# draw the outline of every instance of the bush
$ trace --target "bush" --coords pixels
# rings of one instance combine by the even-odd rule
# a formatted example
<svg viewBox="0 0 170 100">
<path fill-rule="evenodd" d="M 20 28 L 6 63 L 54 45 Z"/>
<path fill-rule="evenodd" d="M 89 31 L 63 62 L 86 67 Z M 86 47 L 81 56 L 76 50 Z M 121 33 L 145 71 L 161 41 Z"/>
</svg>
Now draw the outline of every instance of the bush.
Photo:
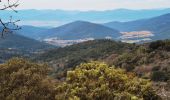
<svg viewBox="0 0 170 100">
<path fill-rule="evenodd" d="M 154 71 L 151 76 L 151 79 L 154 81 L 167 81 L 168 79 L 166 78 L 168 78 L 165 72 L 161 71 Z"/>
<path fill-rule="evenodd" d="M 151 83 L 147 80 L 135 77 L 134 74 L 130 73 L 129 74 L 124 71 L 120 69 L 115 69 L 114 67 L 110 67 L 103 63 L 95 62 L 90 62 L 92 63 L 88 63 L 82 64 L 75 69 L 74 71 L 70 71 L 67 73 L 67 77 L 66 82 L 60 83 L 57 87 L 57 92 L 56 99 L 61 100 L 144 100 L 156 100 L 158 99 L 153 90 L 151 86 Z"/>
<path fill-rule="evenodd" d="M 26 60 L 17 58 L 16 58 L 9 60 L 7 63 L 0 65 L 0 96 L 1 100 L 53 100 L 55 96 L 55 89 L 54 85 L 52 81 L 47 75 L 49 71 L 49 67 L 45 65 L 43 65 L 32 63 Z"/>
</svg>

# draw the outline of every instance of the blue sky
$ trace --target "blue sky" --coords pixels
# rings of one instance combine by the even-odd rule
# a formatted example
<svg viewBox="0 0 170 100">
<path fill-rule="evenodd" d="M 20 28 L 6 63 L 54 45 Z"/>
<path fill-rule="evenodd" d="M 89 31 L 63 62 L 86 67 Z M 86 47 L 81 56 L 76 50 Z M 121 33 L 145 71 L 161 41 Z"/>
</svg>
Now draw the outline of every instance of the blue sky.
<svg viewBox="0 0 170 100">
<path fill-rule="evenodd" d="M 71 10 L 81 10 L 85 11 L 90 10 L 104 10 L 117 9 L 121 8 L 136 9 L 149 9 L 166 8 L 170 8 L 170 0 L 20 0 L 20 4 L 21 2 L 19 9 L 54 9 Z"/>
</svg>

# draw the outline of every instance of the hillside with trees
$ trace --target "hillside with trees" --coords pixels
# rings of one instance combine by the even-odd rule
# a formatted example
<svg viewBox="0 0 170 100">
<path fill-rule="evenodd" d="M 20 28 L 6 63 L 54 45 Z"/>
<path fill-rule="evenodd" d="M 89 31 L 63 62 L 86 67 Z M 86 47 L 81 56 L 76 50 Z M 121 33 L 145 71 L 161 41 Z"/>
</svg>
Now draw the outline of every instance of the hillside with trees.
<svg viewBox="0 0 170 100">
<path fill-rule="evenodd" d="M 129 44 L 120 42 L 116 42 L 111 40 L 93 40 L 95 41 L 90 41 L 58 49 L 54 49 L 46 52 L 36 57 L 37 60 L 45 62 L 50 62 L 49 64 L 55 68 L 56 72 L 54 73 L 58 73 L 62 72 L 65 76 L 65 72 L 64 74 L 63 71 L 74 69 L 74 67 L 78 65 L 83 62 L 87 62 L 96 60 L 101 61 L 103 61 L 110 65 L 114 65 L 117 67 L 125 69 L 125 70 L 130 72 L 134 72 L 141 77 L 150 78 L 155 81 L 166 81 L 170 79 L 169 75 L 170 69 L 169 71 L 170 55 L 170 40 L 159 41 L 143 44 Z M 156 73 L 161 74 L 160 77 L 156 77 L 159 79 L 154 79 Z M 57 75 L 57 77 L 61 77 Z"/>
<path fill-rule="evenodd" d="M 96 40 L 92 41 L 88 41 L 83 43 L 76 44 L 71 46 L 69 46 L 63 48 L 53 49 L 46 52 L 42 54 L 41 54 L 34 58 L 34 60 L 42 61 L 43 62 L 47 62 L 52 66 L 54 67 L 56 72 L 54 73 L 60 73 L 60 72 L 65 75 L 67 70 L 73 69 L 78 65 L 81 63 L 96 60 L 101 60 L 106 58 L 112 54 L 115 54 L 115 57 L 117 54 L 121 54 L 121 52 L 130 51 L 132 48 L 133 50 L 133 44 L 129 44 L 120 42 L 116 42 L 111 40 Z M 57 77 L 61 78 L 60 76 L 56 75 Z"/>
</svg>

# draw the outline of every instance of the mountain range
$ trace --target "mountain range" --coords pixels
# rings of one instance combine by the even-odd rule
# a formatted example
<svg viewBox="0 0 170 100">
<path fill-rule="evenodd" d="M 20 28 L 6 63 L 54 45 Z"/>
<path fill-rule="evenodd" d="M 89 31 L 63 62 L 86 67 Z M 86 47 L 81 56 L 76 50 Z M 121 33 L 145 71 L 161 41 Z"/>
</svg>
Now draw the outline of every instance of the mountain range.
<svg viewBox="0 0 170 100">
<path fill-rule="evenodd" d="M 16 34 L 29 38 L 41 41 L 44 41 L 51 44 L 59 44 L 63 43 L 64 45 L 65 46 L 76 43 L 89 40 L 94 39 L 105 39 L 103 38 L 118 40 L 125 42 L 131 43 L 142 42 L 147 42 L 157 40 L 165 39 L 169 39 L 170 37 L 170 13 L 165 14 L 150 18 L 146 18 L 142 19 L 124 22 L 117 21 L 113 21 L 106 23 L 102 24 L 85 21 L 80 20 L 65 24 L 58 27 L 51 27 L 53 28 L 47 27 L 39 27 L 24 25 L 21 30 L 15 31 Z M 124 11 L 128 11 L 124 9 L 120 9 L 119 8 L 120 12 Z M 167 9 L 165 10 L 161 10 L 162 12 L 166 11 L 170 11 Z M 64 40 L 62 41 L 57 41 L 59 40 Z M 119 10 L 114 10 L 117 11 Z M 159 12 L 158 10 L 157 13 Z"/>
<path fill-rule="evenodd" d="M 154 16 L 159 16 L 168 13 L 170 13 L 170 9 L 168 8 L 166 9 L 157 9 L 139 10 L 121 9 L 110 10 L 100 11 L 74 11 L 56 10 L 37 10 L 33 9 L 23 10 L 18 10 L 18 13 L 16 13 L 12 11 L 6 10 L 8 11 L 2 11 L 0 14 L 1 15 L 3 20 L 9 20 L 9 16 L 13 15 L 13 18 L 17 19 L 21 19 L 22 23 L 20 24 L 24 25 L 29 24 L 29 25 L 38 26 L 43 26 L 41 25 L 45 22 L 47 26 L 57 26 L 61 25 L 78 20 L 90 21 L 91 22 L 103 23 L 113 21 L 129 21 L 142 19 L 156 17 Z"/>
<path fill-rule="evenodd" d="M 116 29 L 122 32 L 140 31 L 149 31 L 153 33 L 154 35 L 155 36 L 151 38 L 155 40 L 162 39 L 166 39 L 170 38 L 170 13 L 169 13 L 167 14 L 166 14 L 159 16 L 147 19 L 135 20 L 136 21 L 122 22 L 113 22 L 105 23 L 104 25 L 111 28 Z"/>
<path fill-rule="evenodd" d="M 90 38 L 97 39 L 111 38 L 115 40 L 120 40 L 124 41 L 122 38 L 129 39 L 129 41 L 135 42 L 148 41 L 148 38 L 150 42 L 151 41 L 163 39 L 169 39 L 170 37 L 170 13 L 168 13 L 163 15 L 154 17 L 152 18 L 136 20 L 135 21 L 121 22 L 115 21 L 107 23 L 102 24 L 98 24 L 85 21 L 75 21 L 58 27 L 50 28 L 45 28 L 29 26 L 23 26 L 23 28 L 17 32 L 18 34 L 23 35 L 27 37 L 39 40 L 54 38 L 58 40 L 74 40 Z M 141 39 L 141 41 L 138 41 L 138 39 Z M 127 40 L 125 41 L 126 43 L 127 41 Z M 49 40 L 52 41 L 54 40 Z"/>
</svg>

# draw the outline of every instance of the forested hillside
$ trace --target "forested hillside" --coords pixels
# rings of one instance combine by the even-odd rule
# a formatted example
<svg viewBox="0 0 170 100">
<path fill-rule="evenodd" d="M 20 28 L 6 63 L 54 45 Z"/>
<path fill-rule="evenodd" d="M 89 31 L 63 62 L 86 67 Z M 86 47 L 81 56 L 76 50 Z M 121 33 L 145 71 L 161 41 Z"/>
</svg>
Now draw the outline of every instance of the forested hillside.
<svg viewBox="0 0 170 100">
<path fill-rule="evenodd" d="M 37 57 L 36 56 L 36 60 L 39 60 L 45 62 L 49 62 L 50 64 L 50 65 L 54 66 L 54 67 L 57 72 L 66 73 L 64 72 L 70 69 L 75 69 L 73 68 L 81 63 L 86 62 L 93 60 L 101 60 L 106 58 L 112 54 L 115 54 L 115 57 L 117 54 L 121 54 L 121 52 L 129 51 L 129 50 L 133 49 L 133 44 L 129 44 L 120 42 L 116 42 L 111 40 L 93 40 L 95 41 L 90 41 L 78 44 L 77 44 L 70 46 L 62 48 L 54 49 L 48 51 Z M 58 77 L 60 77 L 59 75 Z"/>
<path fill-rule="evenodd" d="M 74 67 L 78 65 L 83 62 L 87 62 L 95 60 L 103 61 L 108 63 L 110 65 L 114 65 L 117 67 L 125 69 L 128 71 L 134 72 L 140 76 L 146 78 L 150 78 L 155 81 L 166 81 L 170 79 L 170 73 L 169 66 L 168 66 L 170 62 L 170 40 L 159 41 L 143 44 L 129 44 L 120 42 L 116 42 L 111 40 L 93 40 L 95 41 L 90 41 L 83 43 L 78 44 L 67 47 L 56 49 L 51 50 L 44 53 L 44 54 L 40 55 L 35 59 L 37 59 L 41 61 L 49 62 L 56 70 L 58 72 L 55 72 L 63 75 L 64 73 L 63 71 L 74 69 Z M 162 74 L 158 77 L 154 75 L 160 74 Z M 61 78 L 61 77 L 57 75 L 57 77 Z"/>
</svg>

